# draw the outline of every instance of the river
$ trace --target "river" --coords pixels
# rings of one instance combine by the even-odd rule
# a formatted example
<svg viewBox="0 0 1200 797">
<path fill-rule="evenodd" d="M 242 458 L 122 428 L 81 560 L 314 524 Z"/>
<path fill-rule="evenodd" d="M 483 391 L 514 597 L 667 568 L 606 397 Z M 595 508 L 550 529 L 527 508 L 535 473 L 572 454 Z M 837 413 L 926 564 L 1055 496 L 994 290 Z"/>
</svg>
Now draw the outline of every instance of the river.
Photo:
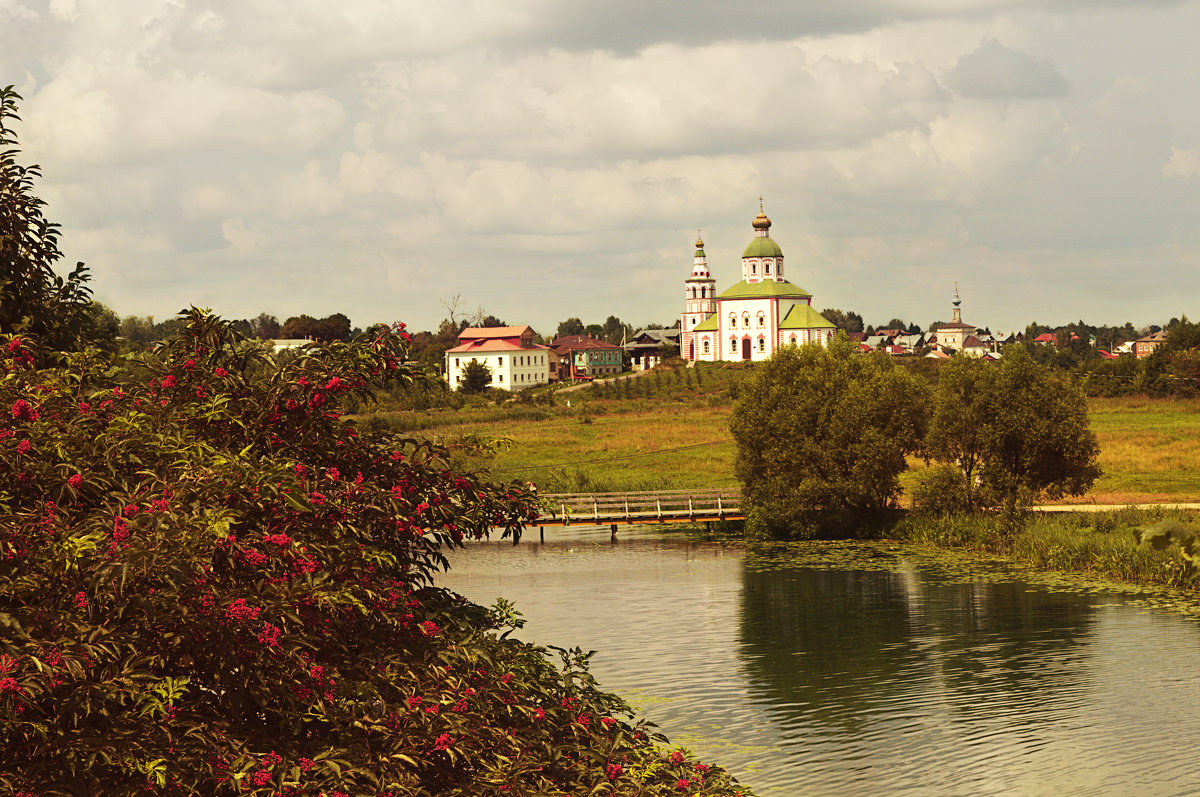
<svg viewBox="0 0 1200 797">
<path fill-rule="evenodd" d="M 821 542 L 782 544 L 722 541 L 649 527 L 623 528 L 615 544 L 606 530 L 548 529 L 545 545 L 533 534 L 515 548 L 507 541 L 476 544 L 451 556 L 452 568 L 438 582 L 486 606 L 500 596 L 513 600 L 529 622 L 516 636 L 531 642 L 597 650 L 591 668 L 603 687 L 624 695 L 676 743 L 726 768 L 761 795 L 1200 795 L 1200 620 L 1165 605 L 1160 592 L 1117 591 L 1077 579 L 1020 571 L 997 561 L 894 543 Z"/>
</svg>

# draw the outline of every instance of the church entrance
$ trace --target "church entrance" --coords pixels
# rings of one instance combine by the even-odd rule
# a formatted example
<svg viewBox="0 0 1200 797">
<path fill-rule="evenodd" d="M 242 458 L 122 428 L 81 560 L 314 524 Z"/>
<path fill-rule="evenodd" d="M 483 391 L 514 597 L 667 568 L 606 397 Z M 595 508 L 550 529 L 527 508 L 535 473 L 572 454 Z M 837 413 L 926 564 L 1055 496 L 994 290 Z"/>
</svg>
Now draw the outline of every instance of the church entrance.
<svg viewBox="0 0 1200 797">
<path fill-rule="evenodd" d="M 742 360 L 751 360 L 751 340 L 747 337 L 742 339 Z"/>
<path fill-rule="evenodd" d="M 694 348 L 694 341 L 689 341 L 687 349 L 687 355 L 686 359 L 690 361 L 695 359 Z"/>
</svg>

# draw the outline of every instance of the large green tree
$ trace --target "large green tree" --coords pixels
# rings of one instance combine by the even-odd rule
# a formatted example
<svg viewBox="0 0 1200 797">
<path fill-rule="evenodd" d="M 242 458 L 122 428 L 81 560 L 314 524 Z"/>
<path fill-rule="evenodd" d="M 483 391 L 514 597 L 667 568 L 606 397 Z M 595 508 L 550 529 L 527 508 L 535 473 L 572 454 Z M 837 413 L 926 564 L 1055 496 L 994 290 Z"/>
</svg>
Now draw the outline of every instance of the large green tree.
<svg viewBox="0 0 1200 797">
<path fill-rule="evenodd" d="M 898 476 L 906 467 L 906 457 L 918 451 L 927 425 L 929 387 L 883 354 L 862 355 L 844 339 L 837 339 L 828 346 L 784 347 L 759 367 L 741 385 L 730 423 L 737 447 L 736 471 L 741 483 L 751 532 L 777 537 L 794 535 L 805 528 L 814 511 L 893 507 L 900 492 Z"/>
<path fill-rule="evenodd" d="M 1038 499 L 1083 494 L 1101 473 L 1096 463 L 1098 447 L 1094 433 L 1089 429 L 1086 403 L 1082 391 L 1068 380 L 1033 360 L 1022 345 L 1008 346 L 1000 363 L 989 363 L 959 355 L 941 370 L 926 447 L 927 454 L 960 472 L 959 486 L 967 508 L 1000 506 L 1011 512 Z"/>
<path fill-rule="evenodd" d="M 59 246 L 60 226 L 45 219 L 44 202 L 33 194 L 33 180 L 41 175 L 37 165 L 23 166 L 17 163 L 18 141 L 11 124 L 19 119 L 17 113 L 20 96 L 10 86 L 0 89 L 0 334 L 19 334 L 36 339 L 42 344 L 38 351 L 75 350 L 101 333 L 90 306 L 90 291 L 86 266 L 79 262 L 67 276 L 60 275 L 55 267 L 62 256 Z"/>
</svg>

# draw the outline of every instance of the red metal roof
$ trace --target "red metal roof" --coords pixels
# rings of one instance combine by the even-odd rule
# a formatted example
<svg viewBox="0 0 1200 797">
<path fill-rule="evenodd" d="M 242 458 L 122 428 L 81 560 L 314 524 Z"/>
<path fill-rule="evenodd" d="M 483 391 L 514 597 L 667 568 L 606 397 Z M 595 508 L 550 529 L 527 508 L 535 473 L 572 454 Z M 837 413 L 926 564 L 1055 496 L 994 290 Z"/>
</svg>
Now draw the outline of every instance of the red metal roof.
<svg viewBox="0 0 1200 797">
<path fill-rule="evenodd" d="M 519 326 L 483 327 L 467 327 L 459 333 L 460 341 L 467 339 L 482 339 L 499 338 L 520 337 L 527 331 L 532 332 L 532 328 L 527 325 Z"/>
<path fill-rule="evenodd" d="M 620 346 L 596 339 L 587 335 L 573 335 L 555 339 L 550 346 L 561 354 L 569 350 L 574 351 L 600 349 L 620 349 Z"/>
<path fill-rule="evenodd" d="M 449 349 L 446 353 L 464 353 L 510 351 L 518 352 L 523 351 L 546 350 L 548 347 L 535 344 L 531 346 L 522 346 L 507 340 L 485 339 L 468 341 L 456 347 Z"/>
</svg>

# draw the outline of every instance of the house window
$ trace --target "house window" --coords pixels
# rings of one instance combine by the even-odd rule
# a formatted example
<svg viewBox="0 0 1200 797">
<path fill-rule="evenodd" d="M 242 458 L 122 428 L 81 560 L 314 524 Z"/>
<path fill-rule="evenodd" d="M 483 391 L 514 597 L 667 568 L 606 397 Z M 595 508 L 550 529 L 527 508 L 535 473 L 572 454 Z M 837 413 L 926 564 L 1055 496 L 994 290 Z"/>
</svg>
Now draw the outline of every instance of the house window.
<svg viewBox="0 0 1200 797">
<path fill-rule="evenodd" d="M 497 363 L 498 367 L 503 367 L 503 357 L 501 356 L 497 358 Z"/>
<path fill-rule="evenodd" d="M 758 351 L 761 353 L 765 353 L 766 350 L 765 339 L 761 337 L 758 340 Z"/>
<path fill-rule="evenodd" d="M 764 313 L 760 311 L 757 315 L 758 326 L 760 329 L 765 328 L 765 317 Z"/>
<path fill-rule="evenodd" d="M 455 366 L 456 368 L 459 367 L 460 363 L 459 362 L 459 358 L 455 358 Z"/>
<path fill-rule="evenodd" d="M 499 383 L 503 383 L 503 374 L 499 374 L 501 375 L 498 375 L 498 381 Z"/>
<path fill-rule="evenodd" d="M 706 338 L 702 344 L 702 348 L 703 354 L 708 355 L 710 352 L 710 346 L 709 342 Z"/>
</svg>

